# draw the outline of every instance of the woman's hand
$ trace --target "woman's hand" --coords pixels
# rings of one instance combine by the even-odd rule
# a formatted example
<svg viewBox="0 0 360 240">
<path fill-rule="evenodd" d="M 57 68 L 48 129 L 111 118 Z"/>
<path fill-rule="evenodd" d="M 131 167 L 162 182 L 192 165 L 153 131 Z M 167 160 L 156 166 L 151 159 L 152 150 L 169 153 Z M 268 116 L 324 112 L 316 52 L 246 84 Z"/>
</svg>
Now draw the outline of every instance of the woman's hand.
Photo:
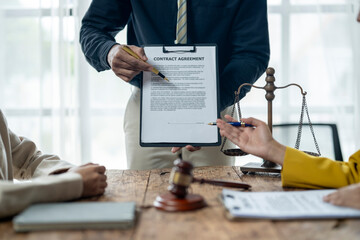
<svg viewBox="0 0 360 240">
<path fill-rule="evenodd" d="M 226 137 L 232 142 L 238 146 L 244 151 L 251 154 L 276 163 L 281 165 L 283 164 L 286 148 L 286 147 L 274 140 L 268 127 L 265 123 L 257 119 L 253 118 L 245 118 L 240 120 L 251 125 L 255 126 L 255 128 L 251 127 L 235 127 L 231 125 L 220 119 L 217 120 L 217 126 L 219 127 L 221 135 Z M 234 122 L 236 120 L 228 115 L 225 115 L 226 120 Z"/>
<path fill-rule="evenodd" d="M 323 198 L 324 201 L 334 205 L 348 207 L 360 209 L 360 183 L 356 183 L 358 184 L 354 184 L 341 188 L 335 192 L 328 195 Z"/>
</svg>

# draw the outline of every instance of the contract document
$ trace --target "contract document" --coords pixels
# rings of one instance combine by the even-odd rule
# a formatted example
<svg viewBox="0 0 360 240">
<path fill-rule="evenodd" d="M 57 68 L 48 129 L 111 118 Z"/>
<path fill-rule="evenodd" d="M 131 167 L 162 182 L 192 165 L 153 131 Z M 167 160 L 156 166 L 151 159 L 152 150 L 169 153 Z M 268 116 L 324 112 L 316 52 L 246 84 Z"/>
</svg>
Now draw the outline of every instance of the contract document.
<svg viewBox="0 0 360 240">
<path fill-rule="evenodd" d="M 360 210 L 344 207 L 335 206 L 325 202 L 321 199 L 325 196 L 337 190 L 318 190 L 298 191 L 276 192 L 242 192 L 225 189 L 223 189 L 222 195 L 223 203 L 228 212 L 227 216 L 231 219 L 276 219 L 280 220 L 291 219 L 304 219 L 341 218 L 360 218 Z"/>
<path fill-rule="evenodd" d="M 144 72 L 142 82 L 140 132 L 140 146 L 184 146 L 190 144 L 196 146 L 209 146 L 220 145 L 220 136 L 217 127 L 208 125 L 209 122 L 214 122 L 219 116 L 219 105 L 217 59 L 217 53 L 216 46 L 212 45 L 198 45 L 194 46 L 145 46 L 144 50 L 148 58 L 147 62 L 157 69 L 170 80 L 168 81 L 151 72 Z"/>
</svg>

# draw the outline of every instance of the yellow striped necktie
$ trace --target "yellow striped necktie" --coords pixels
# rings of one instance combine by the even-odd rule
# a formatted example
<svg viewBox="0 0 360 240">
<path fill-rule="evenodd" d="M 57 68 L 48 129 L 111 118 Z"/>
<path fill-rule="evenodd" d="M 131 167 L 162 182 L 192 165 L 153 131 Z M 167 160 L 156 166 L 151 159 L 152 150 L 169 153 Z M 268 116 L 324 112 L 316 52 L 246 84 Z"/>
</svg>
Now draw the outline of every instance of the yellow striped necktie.
<svg viewBox="0 0 360 240">
<path fill-rule="evenodd" d="M 177 1 L 178 5 L 177 21 L 176 32 L 176 37 L 175 44 L 186 44 L 187 42 L 187 7 L 186 0 L 179 0 Z"/>
</svg>

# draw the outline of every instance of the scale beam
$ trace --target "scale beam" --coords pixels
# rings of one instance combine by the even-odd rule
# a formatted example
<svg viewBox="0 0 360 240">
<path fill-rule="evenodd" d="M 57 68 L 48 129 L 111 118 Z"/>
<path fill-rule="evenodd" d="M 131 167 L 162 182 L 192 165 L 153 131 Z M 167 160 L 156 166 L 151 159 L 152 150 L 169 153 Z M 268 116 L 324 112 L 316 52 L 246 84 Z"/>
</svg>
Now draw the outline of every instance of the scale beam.
<svg viewBox="0 0 360 240">
<path fill-rule="evenodd" d="M 289 84 L 285 86 L 277 87 L 274 82 L 276 81 L 274 76 L 275 72 L 274 68 L 269 67 L 266 71 L 266 85 L 263 87 L 256 86 L 252 84 L 246 83 L 242 84 L 235 93 L 235 99 L 232 114 L 233 117 L 235 107 L 236 103 L 238 107 L 238 113 L 241 120 L 241 113 L 240 109 L 239 98 L 240 92 L 242 87 L 246 86 L 250 86 L 252 88 L 262 89 L 266 91 L 265 98 L 267 101 L 267 115 L 268 121 L 267 121 L 271 134 L 273 125 L 272 118 L 272 102 L 275 97 L 274 91 L 278 89 L 283 89 L 287 88 L 291 86 L 295 86 L 299 88 L 303 97 L 303 104 L 299 126 L 299 130 L 302 125 L 303 111 L 305 105 L 306 109 L 306 112 L 308 116 L 309 122 L 311 126 L 311 124 L 306 105 L 305 96 L 307 92 L 303 90 L 301 86 L 297 84 L 293 83 Z M 281 166 L 274 163 L 263 158 L 263 163 L 249 163 L 239 168 L 243 173 L 252 172 L 262 172 L 281 173 Z M 231 149 L 223 150 L 226 140 L 225 138 L 222 145 L 221 150 L 224 154 L 235 156 L 242 156 L 248 154 L 239 149 Z M 320 154 L 314 134 L 312 130 L 315 143 L 317 147 L 319 154 Z M 299 131 L 297 143 L 301 136 L 301 131 Z"/>
</svg>

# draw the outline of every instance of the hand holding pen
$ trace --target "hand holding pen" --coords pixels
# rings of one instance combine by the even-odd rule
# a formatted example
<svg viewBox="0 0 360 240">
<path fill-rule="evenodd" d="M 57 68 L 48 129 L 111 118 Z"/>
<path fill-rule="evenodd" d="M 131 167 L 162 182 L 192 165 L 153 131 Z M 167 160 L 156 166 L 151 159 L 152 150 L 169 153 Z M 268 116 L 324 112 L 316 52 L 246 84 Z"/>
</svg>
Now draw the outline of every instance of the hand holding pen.
<svg viewBox="0 0 360 240">
<path fill-rule="evenodd" d="M 236 120 L 230 117 L 231 116 L 225 115 L 230 118 L 228 120 L 231 118 L 231 122 L 224 122 L 236 127 L 255 127 L 252 125 L 241 121 L 239 122 L 235 122 Z M 189 145 L 188 145 L 185 147 L 188 151 L 193 152 L 201 149 L 201 147 L 196 147 Z M 178 152 L 181 148 L 182 147 L 173 147 L 171 151 L 174 153 Z M 214 126 L 217 126 L 217 122 L 211 122 L 207 124 L 209 125 Z"/>
<path fill-rule="evenodd" d="M 148 59 L 145 54 L 144 49 L 136 46 L 130 46 L 115 44 L 110 50 L 107 57 L 108 62 L 111 68 L 116 75 L 125 81 L 129 82 L 137 75 L 142 71 L 157 71 L 153 66 L 146 62 Z M 129 49 L 131 51 L 125 51 Z M 132 52 L 133 54 L 128 53 Z"/>
<path fill-rule="evenodd" d="M 252 125 L 241 121 L 239 122 L 225 122 L 235 127 L 256 127 Z M 208 125 L 216 126 L 218 124 L 215 122 L 212 122 L 208 123 Z"/>
<path fill-rule="evenodd" d="M 133 51 L 128 47 L 129 46 L 124 45 L 122 46 L 122 50 L 126 51 L 127 53 L 135 58 L 144 62 L 147 62 L 141 58 Z M 170 81 L 160 72 L 154 67 L 151 70 L 152 72 L 156 74 L 162 78 L 167 81 Z"/>
<path fill-rule="evenodd" d="M 242 121 L 247 124 L 254 127 L 235 127 L 220 119 L 216 121 L 217 125 L 220 130 L 221 136 L 228 138 L 232 142 L 238 146 L 239 146 L 241 150 L 248 153 L 276 163 L 281 164 L 284 158 L 286 147 L 277 142 L 272 136 L 272 135 L 267 124 L 257 119 L 253 118 L 243 118 Z M 226 120 L 232 122 L 237 121 L 229 115 L 225 115 Z"/>
</svg>

